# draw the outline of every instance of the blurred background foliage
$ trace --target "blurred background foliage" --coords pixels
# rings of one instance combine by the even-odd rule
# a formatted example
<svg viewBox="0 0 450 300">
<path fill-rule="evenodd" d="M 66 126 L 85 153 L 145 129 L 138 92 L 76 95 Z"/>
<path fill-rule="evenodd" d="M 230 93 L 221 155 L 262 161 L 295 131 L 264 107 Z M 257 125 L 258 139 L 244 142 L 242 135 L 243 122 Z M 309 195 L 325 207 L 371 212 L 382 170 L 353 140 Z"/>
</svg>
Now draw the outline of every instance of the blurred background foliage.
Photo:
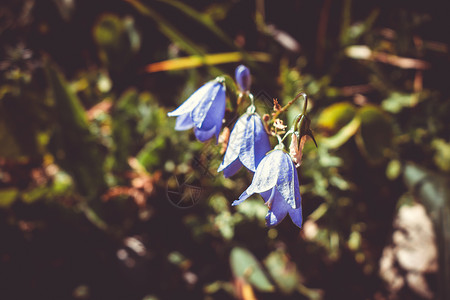
<svg viewBox="0 0 450 300">
<path fill-rule="evenodd" d="M 449 20 L 443 3 L 393 0 L 373 1 L 332 0 L 310 1 L 219 0 L 190 3 L 177 0 L 89 0 L 5 0 L 0 5 L 0 299 L 10 299 L 302 299 L 448 299 L 450 276 L 450 209 L 449 198 L 450 150 Z M 270 113 L 273 97 L 285 105 L 301 90 L 309 94 L 312 125 L 319 148 L 307 142 L 300 172 L 304 225 L 300 230 L 287 220 L 275 228 L 264 228 L 266 209 L 261 198 L 255 197 L 236 207 L 229 206 L 251 182 L 251 175 L 242 170 L 230 180 L 215 172 L 221 161 L 221 145 L 198 143 L 191 132 L 174 132 L 174 119 L 166 118 L 166 113 L 183 101 L 202 84 L 220 74 L 232 74 L 240 62 L 250 67 L 253 78 L 252 90 L 259 113 Z M 283 118 L 290 123 L 302 107 L 297 104 Z"/>
</svg>

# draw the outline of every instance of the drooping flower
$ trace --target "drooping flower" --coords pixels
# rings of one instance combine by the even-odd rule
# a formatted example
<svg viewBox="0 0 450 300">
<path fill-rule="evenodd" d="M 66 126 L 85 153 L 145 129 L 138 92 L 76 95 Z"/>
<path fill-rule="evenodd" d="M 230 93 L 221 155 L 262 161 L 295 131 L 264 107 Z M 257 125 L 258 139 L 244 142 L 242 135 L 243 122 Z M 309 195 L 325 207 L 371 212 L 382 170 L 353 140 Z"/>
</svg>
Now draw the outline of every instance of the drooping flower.
<svg viewBox="0 0 450 300">
<path fill-rule="evenodd" d="M 235 73 L 235 78 L 238 85 L 241 91 L 248 91 L 250 90 L 251 82 L 251 77 L 249 69 L 245 66 L 244 65 L 240 65 L 236 68 Z"/>
<path fill-rule="evenodd" d="M 223 161 L 219 167 L 218 172 L 223 171 L 225 177 L 229 177 L 233 175 L 243 166 L 253 172 L 255 172 L 258 165 L 267 152 L 271 150 L 269 139 L 259 115 L 255 113 L 245 113 L 239 118 L 231 132 L 227 148 Z"/>
<path fill-rule="evenodd" d="M 274 226 L 280 223 L 288 213 L 292 220 L 298 227 L 302 227 L 302 215 L 301 200 L 298 177 L 296 169 L 288 153 L 281 150 L 275 150 L 270 152 L 262 159 L 257 168 L 251 184 L 240 196 L 239 199 L 234 201 L 231 205 L 238 205 L 255 193 L 259 193 L 262 196 L 269 208 L 268 214 L 266 216 L 266 226 Z"/>
<path fill-rule="evenodd" d="M 201 87 L 189 97 L 186 101 L 173 111 L 168 113 L 168 116 L 176 116 L 177 118 L 175 128 L 177 131 L 187 130 L 194 127 L 194 132 L 197 139 L 203 142 L 214 136 L 218 139 L 222 125 L 222 121 L 225 113 L 226 101 L 225 86 L 221 80 L 216 79 L 207 83 Z"/>
</svg>

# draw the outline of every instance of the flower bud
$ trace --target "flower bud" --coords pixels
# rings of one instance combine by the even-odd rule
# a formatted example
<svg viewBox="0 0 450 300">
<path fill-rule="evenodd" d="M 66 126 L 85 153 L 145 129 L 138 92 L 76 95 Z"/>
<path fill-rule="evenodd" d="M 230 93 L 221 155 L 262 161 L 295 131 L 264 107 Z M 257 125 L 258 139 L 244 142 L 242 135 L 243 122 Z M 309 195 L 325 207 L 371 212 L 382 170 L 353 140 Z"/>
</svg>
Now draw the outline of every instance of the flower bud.
<svg viewBox="0 0 450 300">
<path fill-rule="evenodd" d="M 240 65 L 236 68 L 235 75 L 236 81 L 241 91 L 249 91 L 250 89 L 251 81 L 251 77 L 249 69 L 245 66 L 244 65 Z"/>
</svg>

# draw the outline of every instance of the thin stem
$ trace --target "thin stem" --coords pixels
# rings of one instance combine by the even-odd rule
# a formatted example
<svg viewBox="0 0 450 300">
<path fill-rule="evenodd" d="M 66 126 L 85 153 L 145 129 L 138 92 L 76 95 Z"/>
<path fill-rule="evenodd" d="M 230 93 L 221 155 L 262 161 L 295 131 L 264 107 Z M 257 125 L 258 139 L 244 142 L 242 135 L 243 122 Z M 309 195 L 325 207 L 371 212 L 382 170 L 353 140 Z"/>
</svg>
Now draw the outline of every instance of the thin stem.
<svg viewBox="0 0 450 300">
<path fill-rule="evenodd" d="M 303 109 L 303 113 L 307 112 L 306 111 L 307 105 L 307 97 L 306 93 L 302 92 L 300 92 L 300 93 L 296 95 L 294 99 L 289 102 L 283 107 L 279 110 L 274 113 L 272 118 L 270 122 L 268 123 L 274 123 L 275 121 L 281 113 L 285 112 L 291 105 L 301 97 L 303 96 L 305 100 L 304 108 Z"/>
<path fill-rule="evenodd" d="M 278 140 L 278 144 L 276 145 L 274 149 L 282 149 L 280 150 L 284 149 L 283 139 L 278 134 L 274 135 L 276 136 Z"/>
</svg>

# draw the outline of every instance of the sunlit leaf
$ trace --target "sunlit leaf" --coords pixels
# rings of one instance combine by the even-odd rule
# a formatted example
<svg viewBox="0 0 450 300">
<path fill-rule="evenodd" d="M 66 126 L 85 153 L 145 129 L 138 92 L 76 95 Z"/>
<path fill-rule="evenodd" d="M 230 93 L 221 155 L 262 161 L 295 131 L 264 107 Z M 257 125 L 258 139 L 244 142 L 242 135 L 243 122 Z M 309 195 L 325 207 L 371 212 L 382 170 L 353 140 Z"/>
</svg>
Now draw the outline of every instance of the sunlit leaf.
<svg viewBox="0 0 450 300">
<path fill-rule="evenodd" d="M 17 188 L 13 187 L 9 188 L 0 189 L 0 208 L 10 207 L 14 202 L 19 194 L 19 190 Z"/>
<path fill-rule="evenodd" d="M 435 153 L 433 157 L 433 159 L 437 167 L 443 171 L 448 172 L 450 172 L 450 143 L 445 142 L 443 139 L 434 139 L 431 144 L 434 149 L 435 149 Z"/>
<path fill-rule="evenodd" d="M 401 164 L 399 160 L 391 160 L 388 164 L 386 168 L 386 177 L 391 180 L 393 180 L 397 179 L 400 174 L 401 174 L 402 168 Z"/>
<path fill-rule="evenodd" d="M 404 108 L 412 107 L 418 104 L 418 95 L 414 94 L 405 94 L 394 92 L 386 99 L 382 101 L 382 108 L 387 111 L 393 113 L 398 113 Z"/>
<path fill-rule="evenodd" d="M 234 219 L 230 212 L 228 211 L 223 211 L 216 215 L 214 219 L 214 223 L 215 227 L 219 229 L 219 231 L 223 238 L 227 240 L 231 240 L 233 238 L 234 234 Z"/>
<path fill-rule="evenodd" d="M 270 274 L 282 292 L 289 294 L 295 291 L 300 283 L 300 275 L 297 270 L 295 263 L 291 262 L 283 250 L 278 250 L 270 253 L 268 257 L 263 261 Z"/>
<path fill-rule="evenodd" d="M 232 249 L 230 256 L 230 262 L 231 268 L 235 277 L 243 279 L 247 282 L 251 284 L 259 290 L 269 292 L 274 290 L 274 286 L 270 282 L 262 269 L 260 264 L 256 258 L 247 249 L 236 247 Z"/>
<path fill-rule="evenodd" d="M 323 110 L 319 116 L 317 123 L 318 127 L 325 130 L 331 134 L 335 133 L 352 121 L 356 114 L 356 110 L 355 106 L 348 102 L 340 102 L 327 107 Z"/>
<path fill-rule="evenodd" d="M 206 65 L 215 65 L 227 63 L 234 63 L 242 61 L 244 59 L 244 55 L 240 52 L 226 52 L 228 53 L 207 54 L 203 56 L 198 56 L 198 55 L 186 57 L 176 58 L 168 60 L 150 64 L 145 67 L 146 71 L 150 73 L 162 71 L 166 71 L 186 69 L 195 68 Z M 250 52 L 247 59 L 251 60 L 263 62 L 269 62 L 271 58 L 269 54 L 261 52 Z"/>
<path fill-rule="evenodd" d="M 45 68 L 51 92 L 55 102 L 55 107 L 57 119 L 57 125 L 54 131 L 50 148 L 57 162 L 67 171 L 72 175 L 77 187 L 85 196 L 92 197 L 104 186 L 103 163 L 103 158 L 99 150 L 99 146 L 94 135 L 90 131 L 85 111 L 78 98 L 70 88 L 63 76 L 56 67 L 47 61 Z"/>
<path fill-rule="evenodd" d="M 236 207 L 236 210 L 240 213 L 244 215 L 249 219 L 256 219 L 263 223 L 264 223 L 265 217 L 267 213 L 267 208 L 264 204 L 263 202 L 258 199 L 248 199 Z"/>
<path fill-rule="evenodd" d="M 338 148 L 344 144 L 353 136 L 354 136 L 360 127 L 361 122 L 359 117 L 354 117 L 353 120 L 341 129 L 334 135 L 330 137 L 320 139 L 319 144 L 330 149 L 334 149 Z"/>
<path fill-rule="evenodd" d="M 360 119 L 361 125 L 359 130 L 356 135 L 356 142 L 361 152 L 370 162 L 375 163 L 381 162 L 384 158 L 388 157 L 388 153 L 392 146 L 393 131 L 391 118 L 379 108 L 375 106 L 367 105 L 369 106 L 362 107 L 358 112 L 358 118 Z"/>
<path fill-rule="evenodd" d="M 28 204 L 32 203 L 45 197 L 50 191 L 50 189 L 48 187 L 44 186 L 40 186 L 27 191 L 23 192 L 21 196 L 21 197 L 23 201 L 24 202 Z"/>
</svg>

